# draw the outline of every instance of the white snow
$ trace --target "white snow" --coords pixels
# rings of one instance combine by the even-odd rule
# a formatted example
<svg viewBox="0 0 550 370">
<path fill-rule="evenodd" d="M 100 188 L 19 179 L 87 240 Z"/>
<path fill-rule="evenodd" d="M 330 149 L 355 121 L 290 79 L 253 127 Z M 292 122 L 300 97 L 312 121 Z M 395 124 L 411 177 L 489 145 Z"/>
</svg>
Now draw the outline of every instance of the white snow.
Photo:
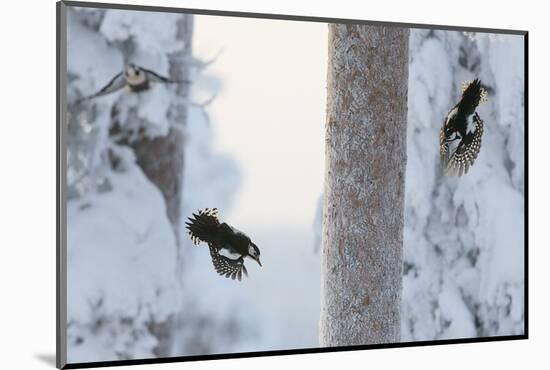
<svg viewBox="0 0 550 370">
<path fill-rule="evenodd" d="M 139 56 L 139 60 L 143 65 L 136 61 L 137 64 L 147 68 L 154 67 L 159 74 L 168 75 L 168 64 L 166 58 L 166 54 L 180 50 L 185 46 L 183 42 L 174 40 L 174 36 L 177 31 L 177 26 L 176 21 L 182 15 L 174 13 L 151 12 L 120 10 L 110 10 L 106 12 L 99 30 L 108 42 L 114 43 L 118 42 L 122 43 L 131 38 L 137 43 L 137 46 L 141 52 Z"/>
<path fill-rule="evenodd" d="M 68 361 L 73 362 L 111 360 L 119 353 L 127 353 L 128 340 L 133 342 L 130 351 L 136 357 L 152 357 L 151 349 L 156 345 L 156 339 L 144 329 L 152 317 L 161 322 L 178 306 L 178 299 L 174 263 L 176 256 L 175 240 L 165 213 L 164 203 L 161 194 L 144 176 L 136 166 L 131 171 L 121 175 L 112 173 L 110 177 L 114 191 L 103 194 L 91 194 L 80 199 L 68 202 L 67 210 L 68 250 L 67 281 L 69 340 Z M 73 345 L 80 341 L 94 347 L 85 349 Z M 102 326 L 97 323 L 101 321 L 111 321 L 112 325 Z M 138 332 L 133 340 L 131 334 L 136 327 Z M 132 320 L 130 325 L 125 325 L 123 320 Z"/>
<path fill-rule="evenodd" d="M 404 276 L 402 341 L 519 334 L 523 331 L 524 222 L 523 189 L 523 50 L 522 37 L 510 35 L 491 37 L 483 34 L 465 35 L 459 32 L 412 30 L 410 44 L 408 150 L 404 252 L 405 265 Z M 460 178 L 442 178 L 437 150 L 438 135 L 442 119 L 459 98 L 461 81 L 479 78 L 489 89 L 489 102 L 481 105 L 477 110 L 486 125 L 480 155 L 467 175 Z"/>
</svg>

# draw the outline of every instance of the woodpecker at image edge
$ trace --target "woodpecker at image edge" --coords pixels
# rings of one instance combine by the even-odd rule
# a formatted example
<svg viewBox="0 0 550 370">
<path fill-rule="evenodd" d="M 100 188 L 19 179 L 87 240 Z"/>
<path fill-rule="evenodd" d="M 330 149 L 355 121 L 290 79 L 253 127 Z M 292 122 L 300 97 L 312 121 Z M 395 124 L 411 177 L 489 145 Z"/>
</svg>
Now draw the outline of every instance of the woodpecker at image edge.
<svg viewBox="0 0 550 370">
<path fill-rule="evenodd" d="M 474 163 L 481 149 L 481 141 L 484 129 L 484 124 L 476 110 L 479 105 L 487 101 L 487 91 L 481 86 L 481 82 L 478 78 L 476 80 L 464 82 L 462 86 L 462 95 L 460 100 L 449 112 L 440 131 L 440 156 L 444 175 L 457 176 L 461 176 L 467 173 L 470 168 Z"/>
<path fill-rule="evenodd" d="M 162 83 L 187 84 L 191 82 L 186 80 L 182 81 L 173 80 L 169 78 L 160 75 L 155 72 L 131 63 L 126 65 L 123 71 L 114 76 L 103 88 L 93 95 L 81 98 L 78 102 L 80 102 L 113 93 L 127 86 L 131 92 L 138 92 L 146 90 L 150 88 L 152 82 Z"/>
<path fill-rule="evenodd" d="M 189 222 L 186 222 L 186 227 L 193 243 L 197 246 L 200 242 L 204 242 L 208 244 L 213 264 L 215 269 L 218 274 L 229 278 L 241 280 L 243 274 L 247 276 L 247 270 L 244 264 L 244 258 L 248 257 L 254 260 L 261 266 L 260 257 L 260 250 L 251 240 L 248 236 L 224 222 L 220 223 L 217 217 L 218 211 L 216 208 L 208 208 L 198 211 L 198 214 L 193 213 L 192 217 L 188 218 Z"/>
</svg>

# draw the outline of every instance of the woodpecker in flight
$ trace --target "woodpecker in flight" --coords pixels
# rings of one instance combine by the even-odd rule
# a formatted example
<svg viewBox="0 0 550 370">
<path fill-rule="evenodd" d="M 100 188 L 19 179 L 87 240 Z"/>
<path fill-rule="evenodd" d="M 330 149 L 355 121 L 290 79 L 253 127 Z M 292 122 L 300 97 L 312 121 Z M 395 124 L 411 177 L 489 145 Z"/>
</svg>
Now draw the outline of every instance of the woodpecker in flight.
<svg viewBox="0 0 550 370">
<path fill-rule="evenodd" d="M 484 128 L 484 124 L 478 113 L 475 111 L 478 105 L 487 101 L 487 91 L 481 86 L 481 82 L 478 78 L 473 81 L 464 82 L 462 86 L 462 95 L 460 100 L 449 112 L 440 131 L 440 156 L 444 174 L 461 176 L 467 173 L 469 169 L 473 164 L 479 153 L 481 146 L 481 140 Z"/>
<path fill-rule="evenodd" d="M 188 218 L 189 222 L 186 222 L 186 227 L 193 243 L 197 246 L 200 242 L 204 242 L 208 244 L 213 264 L 215 269 L 218 274 L 229 278 L 241 280 L 243 273 L 247 276 L 247 270 L 244 264 L 244 258 L 248 257 L 254 260 L 261 266 L 260 257 L 260 250 L 251 240 L 248 236 L 224 222 L 220 223 L 217 217 L 218 211 L 216 208 L 206 208 Z"/>
<path fill-rule="evenodd" d="M 138 92 L 149 89 L 152 82 L 187 84 L 191 82 L 186 80 L 181 81 L 173 80 L 158 74 L 152 71 L 131 63 L 126 65 L 123 71 L 114 76 L 111 81 L 95 94 L 81 98 L 78 102 L 91 99 L 113 93 L 127 86 L 132 92 Z"/>
</svg>

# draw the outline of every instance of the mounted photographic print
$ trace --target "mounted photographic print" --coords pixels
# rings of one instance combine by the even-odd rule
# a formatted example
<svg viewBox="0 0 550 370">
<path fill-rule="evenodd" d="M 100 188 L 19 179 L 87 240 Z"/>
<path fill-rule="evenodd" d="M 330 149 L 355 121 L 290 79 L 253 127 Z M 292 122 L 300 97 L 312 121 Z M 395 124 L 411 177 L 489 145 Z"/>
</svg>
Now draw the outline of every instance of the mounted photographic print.
<svg viewBox="0 0 550 370">
<path fill-rule="evenodd" d="M 526 148 L 527 144 L 527 32 L 319 18 L 91 3 L 61 2 L 58 6 L 58 246 L 57 366 L 63 368 L 153 363 L 527 338 Z"/>
</svg>

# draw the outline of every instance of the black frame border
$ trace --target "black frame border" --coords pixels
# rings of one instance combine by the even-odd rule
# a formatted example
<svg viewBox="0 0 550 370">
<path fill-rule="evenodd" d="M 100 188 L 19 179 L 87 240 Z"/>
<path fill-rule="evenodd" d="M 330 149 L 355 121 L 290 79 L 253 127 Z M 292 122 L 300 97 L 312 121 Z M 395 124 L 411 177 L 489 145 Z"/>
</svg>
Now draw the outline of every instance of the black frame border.
<svg viewBox="0 0 550 370">
<path fill-rule="evenodd" d="M 529 32 L 525 30 L 502 29 L 409 23 L 399 22 L 392 22 L 291 15 L 199 9 L 89 2 L 63 0 L 56 3 L 56 41 L 57 48 L 56 59 L 56 128 L 57 132 L 56 147 L 56 174 L 57 178 L 56 191 L 56 303 L 56 367 L 60 369 L 73 369 L 167 363 L 289 355 L 339 352 L 378 349 L 399 348 L 456 344 L 494 342 L 529 339 L 529 306 L 528 233 L 529 229 L 528 214 L 529 210 L 528 151 L 529 126 L 528 122 L 529 108 L 528 90 Z M 524 191 L 524 334 L 518 335 L 449 339 L 349 346 L 305 348 L 282 350 L 199 355 L 92 362 L 67 363 L 66 350 L 66 225 L 65 211 L 66 203 L 64 195 L 66 159 L 64 153 L 66 147 L 63 124 L 65 120 L 64 108 L 66 100 L 65 88 L 66 62 L 66 7 L 77 7 L 188 14 L 263 19 L 326 23 L 359 24 L 422 29 L 519 35 L 524 35 Z"/>
</svg>

